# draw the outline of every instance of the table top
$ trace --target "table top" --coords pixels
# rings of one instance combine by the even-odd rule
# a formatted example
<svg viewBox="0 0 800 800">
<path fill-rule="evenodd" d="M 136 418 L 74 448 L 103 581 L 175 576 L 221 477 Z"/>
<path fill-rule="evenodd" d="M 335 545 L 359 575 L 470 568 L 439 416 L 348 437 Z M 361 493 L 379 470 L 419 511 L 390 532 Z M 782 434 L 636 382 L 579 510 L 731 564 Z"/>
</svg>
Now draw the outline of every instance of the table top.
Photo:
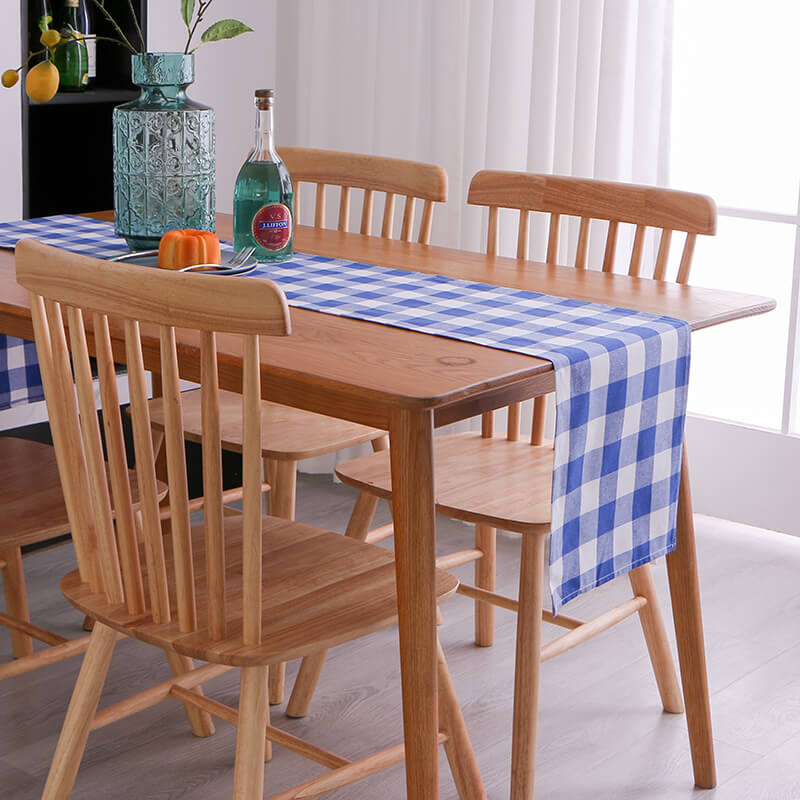
<svg viewBox="0 0 800 800">
<path fill-rule="evenodd" d="M 269 338 L 262 349 L 262 375 L 265 396 L 280 402 L 385 428 L 391 407 L 427 407 L 435 410 L 438 425 L 553 389 L 553 375 L 550 361 L 372 323 L 292 308 L 292 335 Z M 544 264 L 464 251 L 297 226 L 294 245 L 298 251 L 512 287 L 676 317 L 686 321 L 694 330 L 766 312 L 776 307 L 772 299 L 756 296 Z M 13 252 L 0 250 L 0 332 L 32 339 L 28 294 L 15 281 Z M 223 388 L 238 389 L 240 382 L 238 337 L 220 337 L 220 381 Z M 190 336 L 182 353 L 181 372 L 189 381 L 199 378 L 199 360 Z M 218 215 L 218 233 L 222 239 L 232 239 L 232 217 Z M 144 343 L 147 366 L 157 365 L 158 346 L 156 341 Z M 92 215 L 110 220 L 110 212 Z"/>
</svg>

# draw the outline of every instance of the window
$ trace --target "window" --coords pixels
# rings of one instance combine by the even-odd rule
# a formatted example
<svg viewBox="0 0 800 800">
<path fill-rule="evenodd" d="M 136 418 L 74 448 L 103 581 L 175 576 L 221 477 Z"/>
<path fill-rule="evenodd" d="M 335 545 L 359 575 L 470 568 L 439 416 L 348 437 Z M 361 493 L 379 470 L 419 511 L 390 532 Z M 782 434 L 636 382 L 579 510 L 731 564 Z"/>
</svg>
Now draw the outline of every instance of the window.
<svg viewBox="0 0 800 800">
<path fill-rule="evenodd" d="M 754 4 L 740 0 L 675 0 L 671 150 L 671 186 L 712 195 L 719 206 L 718 236 L 698 242 L 691 282 L 696 285 L 723 288 L 773 297 L 779 302 L 776 312 L 696 334 L 693 343 L 694 369 L 689 411 L 790 433 L 800 431 L 800 404 L 795 386 L 797 296 L 800 279 L 800 105 L 794 100 L 795 77 L 800 71 L 800 50 L 796 42 L 800 24 L 800 5 L 774 0 Z"/>
</svg>

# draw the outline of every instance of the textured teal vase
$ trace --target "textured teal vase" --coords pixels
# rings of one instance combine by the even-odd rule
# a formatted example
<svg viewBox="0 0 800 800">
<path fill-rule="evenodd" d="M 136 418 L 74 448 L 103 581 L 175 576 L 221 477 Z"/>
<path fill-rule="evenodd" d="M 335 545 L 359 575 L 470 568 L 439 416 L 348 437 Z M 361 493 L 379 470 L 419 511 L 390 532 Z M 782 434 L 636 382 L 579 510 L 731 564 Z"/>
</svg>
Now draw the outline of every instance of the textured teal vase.
<svg viewBox="0 0 800 800">
<path fill-rule="evenodd" d="M 175 53 L 148 53 L 132 56 L 133 82 L 143 90 L 138 99 L 115 108 L 113 114 L 113 153 L 115 229 L 118 235 L 125 238 L 132 250 L 157 249 L 161 237 L 167 230 L 188 228 L 215 231 L 215 116 L 213 110 L 188 98 L 185 91 L 194 79 L 194 56 Z"/>
</svg>

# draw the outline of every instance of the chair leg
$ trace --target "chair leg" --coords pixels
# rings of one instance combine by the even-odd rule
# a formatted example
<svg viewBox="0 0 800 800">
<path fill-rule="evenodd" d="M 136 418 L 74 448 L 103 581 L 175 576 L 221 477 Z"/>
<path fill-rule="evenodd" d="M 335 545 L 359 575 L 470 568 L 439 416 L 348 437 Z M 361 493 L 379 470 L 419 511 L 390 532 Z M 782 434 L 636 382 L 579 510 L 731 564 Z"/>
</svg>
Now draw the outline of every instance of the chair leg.
<svg viewBox="0 0 800 800">
<path fill-rule="evenodd" d="M 484 554 L 475 561 L 475 583 L 477 587 L 492 592 L 496 589 L 496 529 L 483 525 L 476 525 L 475 532 L 475 547 Z M 492 646 L 494 642 L 494 618 L 495 608 L 492 604 L 482 601 L 475 601 L 475 644 L 482 647 Z"/>
<path fill-rule="evenodd" d="M 534 792 L 534 781 L 539 685 L 541 641 L 541 616 L 543 604 L 543 574 L 545 547 L 545 536 L 527 533 L 522 538 L 519 603 L 517 626 L 512 742 L 511 800 L 532 800 Z"/>
<path fill-rule="evenodd" d="M 105 680 L 118 634 L 112 629 L 99 623 L 94 628 L 70 702 L 42 796 L 42 800 L 67 800 L 72 790 Z"/>
<path fill-rule="evenodd" d="M 195 736 L 203 738 L 211 736 L 215 733 L 215 726 L 210 714 L 189 703 L 184 703 L 185 708 L 192 732 Z M 174 677 L 177 677 L 193 670 L 195 666 L 192 658 L 170 651 L 165 651 L 170 668 Z M 203 695 L 202 687 L 197 687 L 191 691 Z"/>
<path fill-rule="evenodd" d="M 684 444 L 678 511 L 676 548 L 666 556 L 674 625 L 675 629 L 695 782 L 699 788 L 714 788 L 716 784 L 716 770 L 707 673 L 692 504 L 686 448 Z"/>
<path fill-rule="evenodd" d="M 276 476 L 277 462 L 273 459 L 265 457 L 263 459 L 263 480 L 270 485 L 271 491 L 265 494 L 266 506 L 266 513 L 272 514 L 272 503 L 271 498 L 273 494 L 276 480 Z"/>
<path fill-rule="evenodd" d="M 329 651 L 325 650 L 303 657 L 286 710 L 287 717 L 300 718 L 307 714 Z M 370 528 L 378 502 L 378 497 L 361 491 L 358 497 L 349 521 L 345 535 L 356 540 L 363 542 Z"/>
<path fill-rule="evenodd" d="M 639 617 L 664 710 L 669 713 L 684 713 L 684 706 L 681 686 L 676 672 L 650 564 L 646 564 L 628 573 L 634 595 L 644 597 L 648 602 L 639 612 Z"/>
<path fill-rule="evenodd" d="M 9 616 L 28 622 L 30 621 L 22 561 L 21 551 L 19 547 L 0 552 L 0 558 L 5 564 L 1 569 L 7 612 Z M 31 637 L 19 631 L 10 629 L 10 634 L 13 654 L 15 658 L 20 658 L 30 655 L 34 652 L 33 641 Z"/>
<path fill-rule="evenodd" d="M 234 775 L 234 800 L 262 800 L 264 788 L 264 763 L 266 755 L 265 731 L 269 720 L 269 708 L 267 692 L 268 667 L 264 666 L 242 668 L 238 726 Z"/>
<path fill-rule="evenodd" d="M 438 704 L 440 729 L 448 735 L 444 747 L 460 800 L 483 800 L 487 797 L 464 720 L 440 642 L 438 648 Z"/>
<path fill-rule="evenodd" d="M 272 488 L 270 502 L 270 515 L 294 521 L 296 504 L 296 476 L 297 466 L 296 461 L 276 461 L 274 484 Z M 285 678 L 285 663 L 274 664 L 269 667 L 269 701 L 272 706 L 282 703 L 284 698 Z"/>
</svg>

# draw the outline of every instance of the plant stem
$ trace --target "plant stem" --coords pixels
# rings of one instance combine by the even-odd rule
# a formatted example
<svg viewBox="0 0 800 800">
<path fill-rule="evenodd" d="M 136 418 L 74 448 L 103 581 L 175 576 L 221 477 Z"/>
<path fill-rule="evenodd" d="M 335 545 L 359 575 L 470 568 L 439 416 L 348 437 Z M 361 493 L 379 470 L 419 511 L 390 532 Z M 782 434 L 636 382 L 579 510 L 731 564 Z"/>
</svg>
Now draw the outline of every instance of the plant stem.
<svg viewBox="0 0 800 800">
<path fill-rule="evenodd" d="M 146 44 L 144 36 L 133 4 L 133 0 L 128 0 L 128 3 L 133 21 L 135 26 L 138 37 L 141 43 L 142 51 L 143 53 L 146 49 Z"/>
<path fill-rule="evenodd" d="M 69 37 L 74 39 L 77 41 L 88 41 L 92 40 L 99 41 L 105 41 L 110 42 L 122 47 L 129 49 L 127 45 L 118 39 L 111 37 L 92 35 L 89 36 L 81 35 L 78 37 Z M 60 46 L 61 42 L 55 46 L 56 47 Z M 66 38 L 62 36 L 62 40 Z"/>
<path fill-rule="evenodd" d="M 195 32 L 209 6 L 212 4 L 213 0 L 199 0 L 196 19 L 189 32 L 189 36 L 187 42 L 184 53 L 188 55 L 190 52 L 190 46 Z"/>
<path fill-rule="evenodd" d="M 105 7 L 104 2 L 100 2 L 100 0 L 92 0 L 93 4 L 99 9 L 118 34 L 120 38 L 120 43 L 128 49 L 134 55 L 140 53 L 133 46 L 127 38 L 122 30 L 113 17 Z"/>
</svg>

